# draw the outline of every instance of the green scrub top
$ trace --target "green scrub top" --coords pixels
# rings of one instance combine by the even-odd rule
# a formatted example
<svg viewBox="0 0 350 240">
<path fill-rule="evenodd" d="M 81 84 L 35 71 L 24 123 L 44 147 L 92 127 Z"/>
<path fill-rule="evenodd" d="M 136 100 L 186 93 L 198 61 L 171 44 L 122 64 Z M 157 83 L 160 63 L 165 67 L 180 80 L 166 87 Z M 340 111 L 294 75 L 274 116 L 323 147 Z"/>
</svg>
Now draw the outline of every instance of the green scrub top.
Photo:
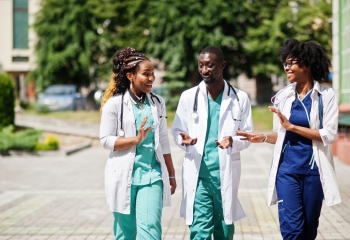
<svg viewBox="0 0 350 240">
<path fill-rule="evenodd" d="M 149 102 L 147 98 L 143 109 L 140 109 L 139 104 L 133 104 L 133 110 L 135 118 L 136 130 L 136 135 L 138 134 L 138 130 L 142 122 L 147 115 L 148 117 L 145 127 L 146 129 L 151 125 L 151 129 L 148 133 L 145 139 L 140 143 L 136 145 L 136 153 L 133 170 L 132 177 L 132 185 L 145 185 L 150 184 L 162 179 L 161 174 L 161 170 L 160 163 L 156 159 L 155 151 L 154 130 L 155 132 L 154 120 L 151 107 Z"/>
<path fill-rule="evenodd" d="M 199 173 L 199 177 L 206 178 L 211 177 L 220 178 L 219 160 L 219 156 L 218 147 L 215 141 L 218 137 L 218 133 L 220 113 L 220 108 L 222 100 L 222 96 L 223 92 L 221 92 L 218 96 L 215 101 L 208 95 L 208 112 L 207 129 L 205 142 L 202 160 Z"/>
</svg>

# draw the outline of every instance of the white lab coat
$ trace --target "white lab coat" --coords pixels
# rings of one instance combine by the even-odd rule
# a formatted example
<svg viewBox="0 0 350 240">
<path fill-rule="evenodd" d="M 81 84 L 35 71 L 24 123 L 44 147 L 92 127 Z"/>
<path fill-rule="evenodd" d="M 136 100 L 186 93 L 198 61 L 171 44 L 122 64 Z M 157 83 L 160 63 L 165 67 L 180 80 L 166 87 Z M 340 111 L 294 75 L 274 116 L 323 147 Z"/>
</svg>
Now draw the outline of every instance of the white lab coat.
<svg viewBox="0 0 350 240">
<path fill-rule="evenodd" d="M 221 191 L 224 219 L 226 224 L 230 224 L 246 216 L 238 199 L 238 190 L 241 172 L 240 151 L 247 148 L 250 144 L 248 141 L 240 140 L 241 137 L 237 136 L 234 131 L 238 129 L 249 132 L 253 131 L 251 112 L 251 107 L 249 99 L 245 92 L 235 89 L 239 98 L 238 102 L 234 92 L 230 89 L 230 96 L 228 96 L 229 87 L 225 81 L 225 84 L 220 111 L 219 127 L 217 140 L 221 140 L 226 136 L 232 136 L 233 140 L 232 147 L 225 149 L 219 148 L 219 158 L 221 187 Z M 183 162 L 182 181 L 182 200 L 180 214 L 186 221 L 186 225 L 191 225 L 193 221 L 193 208 L 198 177 L 205 143 L 208 114 L 208 103 L 206 85 L 203 81 L 199 84 L 200 90 L 198 96 L 198 120 L 194 121 L 191 116 L 193 112 L 193 108 L 197 86 L 183 92 L 180 99 L 172 128 L 172 134 L 177 145 L 181 148 L 186 151 Z M 197 143 L 192 146 L 182 146 L 180 132 L 186 133 L 193 138 L 198 138 Z M 234 119 L 241 120 L 236 122 Z"/>
<path fill-rule="evenodd" d="M 118 95 L 109 99 L 103 107 L 100 126 L 100 141 L 104 148 L 111 151 L 109 155 L 105 169 L 105 190 L 107 203 L 111 212 L 117 212 L 125 214 L 130 214 L 130 202 L 132 175 L 136 150 L 136 146 L 133 146 L 128 149 L 114 151 L 114 143 L 118 137 L 118 132 L 121 126 L 120 117 L 122 95 Z M 153 96 L 154 104 L 149 94 L 146 95 L 151 105 L 155 127 L 155 138 L 156 158 L 161 164 L 161 168 L 163 184 L 163 207 L 171 206 L 171 198 L 169 177 L 163 154 L 170 154 L 170 149 L 166 119 L 166 113 L 164 101 L 161 97 L 157 95 L 161 103 Z M 130 96 L 127 90 L 124 95 L 123 120 L 123 129 L 125 132 L 125 137 L 131 137 L 136 136 L 136 131 L 135 120 Z"/>
<path fill-rule="evenodd" d="M 319 170 L 322 187 L 323 189 L 325 202 L 327 206 L 335 205 L 341 202 L 340 195 L 336 179 L 332 153 L 331 150 L 331 145 L 337 137 L 338 119 L 338 105 L 335 97 L 335 93 L 333 89 L 320 84 L 316 81 L 314 81 L 314 87 L 311 94 L 312 102 L 310 118 L 311 129 L 318 129 L 323 142 L 312 141 L 314 157 Z M 268 204 L 269 206 L 277 203 L 277 198 L 275 185 L 280 156 L 281 151 L 286 132 L 285 128 L 281 125 L 276 113 L 273 119 L 273 130 L 279 134 L 275 145 L 272 165 L 269 178 L 268 189 Z M 283 89 L 276 95 L 275 104 L 278 103 L 278 108 L 285 117 L 289 120 L 292 104 L 295 99 L 295 89 L 296 85 L 294 82 Z M 323 107 L 323 128 L 319 129 L 320 124 L 319 115 L 319 108 L 318 93 L 320 93 L 322 97 Z"/>
</svg>

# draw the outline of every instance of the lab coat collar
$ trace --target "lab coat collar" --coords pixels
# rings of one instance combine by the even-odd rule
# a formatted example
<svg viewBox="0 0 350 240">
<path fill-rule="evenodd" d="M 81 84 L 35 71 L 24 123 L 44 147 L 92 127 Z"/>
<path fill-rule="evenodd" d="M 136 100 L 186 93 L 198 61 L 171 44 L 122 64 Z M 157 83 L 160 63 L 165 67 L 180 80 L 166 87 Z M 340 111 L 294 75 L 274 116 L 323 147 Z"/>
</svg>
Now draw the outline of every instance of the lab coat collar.
<svg viewBox="0 0 350 240">
<path fill-rule="evenodd" d="M 229 87 L 226 81 L 224 80 L 223 79 L 224 83 L 224 88 L 223 92 L 221 105 L 220 110 L 220 119 L 221 119 L 223 115 L 226 111 L 226 109 L 231 105 L 229 104 L 233 101 L 232 94 L 234 95 L 234 93 L 231 89 L 230 93 L 230 97 L 228 94 Z M 207 92 L 206 85 L 204 81 L 202 81 L 199 85 L 200 90 L 207 98 Z M 233 96 L 236 97 L 238 96 Z M 239 104 L 238 101 L 237 103 Z"/>
<path fill-rule="evenodd" d="M 206 95 L 207 93 L 206 85 L 204 81 L 203 80 L 199 83 L 198 87 L 199 86 L 201 92 Z M 225 84 L 224 87 L 223 96 L 226 95 L 227 97 L 228 85 L 225 80 L 223 80 Z M 232 92 L 229 93 L 232 94 Z"/>
<path fill-rule="evenodd" d="M 126 90 L 124 93 L 124 97 L 123 101 L 125 105 L 127 105 L 130 99 L 130 96 L 129 91 Z"/>
<path fill-rule="evenodd" d="M 322 95 L 321 88 L 321 86 L 319 82 L 314 80 L 314 85 L 312 95 L 315 95 L 316 93 L 317 97 L 319 93 L 320 94 Z"/>
<path fill-rule="evenodd" d="M 131 97 L 129 93 L 129 91 L 125 91 L 124 96 L 124 104 L 127 106 L 130 100 L 130 96 Z M 156 103 L 152 101 L 151 96 L 148 92 L 146 95 L 146 96 L 149 102 L 152 106 L 157 106 L 155 105 Z"/>
<path fill-rule="evenodd" d="M 320 94 L 322 94 L 321 90 L 321 86 L 319 82 L 314 80 L 314 82 L 313 80 L 314 84 L 312 93 L 313 95 L 315 91 L 316 92 Z M 296 83 L 292 83 L 288 85 L 285 88 L 289 90 L 289 92 L 293 91 L 294 93 L 296 90 Z M 283 88 L 282 91 L 284 90 Z"/>
</svg>

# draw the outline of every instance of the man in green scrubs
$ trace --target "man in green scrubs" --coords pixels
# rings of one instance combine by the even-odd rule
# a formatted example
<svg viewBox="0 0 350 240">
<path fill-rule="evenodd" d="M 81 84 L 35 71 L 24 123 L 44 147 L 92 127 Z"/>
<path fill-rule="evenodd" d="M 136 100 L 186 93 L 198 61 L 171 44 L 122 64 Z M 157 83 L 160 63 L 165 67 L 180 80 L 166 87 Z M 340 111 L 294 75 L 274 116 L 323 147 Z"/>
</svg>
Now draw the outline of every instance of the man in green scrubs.
<svg viewBox="0 0 350 240">
<path fill-rule="evenodd" d="M 182 93 L 172 128 L 172 134 L 176 144 L 186 152 L 183 165 L 183 197 L 180 211 L 190 229 L 190 239 L 213 239 L 224 240 L 233 239 L 234 231 L 234 222 L 244 217 L 245 215 L 237 196 L 240 176 L 240 151 L 250 146 L 235 135 L 235 130 L 244 129 L 249 132 L 253 131 L 250 102 L 246 93 L 233 87 L 223 79 L 223 70 L 226 64 L 221 49 L 214 46 L 208 46 L 200 53 L 198 61 L 198 70 L 203 80 L 199 85 Z"/>
</svg>

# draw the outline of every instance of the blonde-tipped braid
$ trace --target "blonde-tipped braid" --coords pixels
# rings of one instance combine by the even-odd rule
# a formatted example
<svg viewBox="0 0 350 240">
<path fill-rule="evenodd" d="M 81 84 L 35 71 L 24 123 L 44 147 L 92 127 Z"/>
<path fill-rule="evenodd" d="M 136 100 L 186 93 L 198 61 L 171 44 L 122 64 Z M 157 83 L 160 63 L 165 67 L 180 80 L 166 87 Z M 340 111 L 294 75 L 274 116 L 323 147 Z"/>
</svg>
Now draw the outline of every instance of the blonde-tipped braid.
<svg viewBox="0 0 350 240">
<path fill-rule="evenodd" d="M 110 75 L 110 80 L 106 90 L 105 91 L 102 97 L 100 111 L 100 113 L 102 113 L 102 109 L 104 105 L 107 101 L 107 100 L 113 96 L 117 89 L 116 84 L 115 78 L 116 78 L 115 74 L 113 72 L 111 76 Z"/>
</svg>

